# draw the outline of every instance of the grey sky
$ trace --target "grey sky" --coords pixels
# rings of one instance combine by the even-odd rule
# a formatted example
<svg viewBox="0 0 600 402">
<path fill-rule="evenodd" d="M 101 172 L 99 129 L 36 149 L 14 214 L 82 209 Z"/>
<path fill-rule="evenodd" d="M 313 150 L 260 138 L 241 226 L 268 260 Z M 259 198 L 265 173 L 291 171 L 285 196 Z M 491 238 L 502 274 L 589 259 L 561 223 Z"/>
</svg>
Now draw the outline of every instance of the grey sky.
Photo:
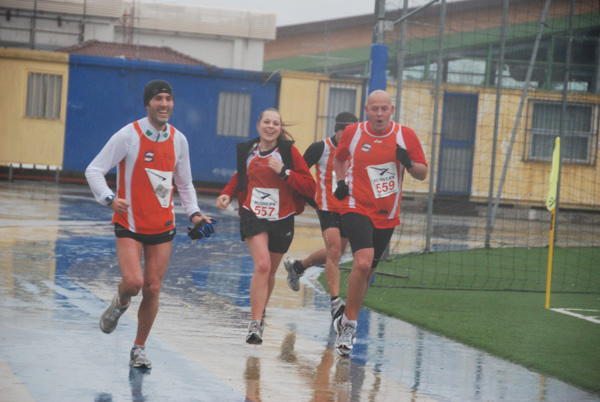
<svg viewBox="0 0 600 402">
<path fill-rule="evenodd" d="M 281 26 L 309 22 L 319 21 L 374 13 L 375 0 L 155 0 L 162 2 L 171 2 L 200 5 L 212 7 L 237 9 L 255 11 L 275 12 L 277 16 L 277 26 Z M 387 0 L 385 9 L 394 10 L 403 7 L 404 0 Z M 430 0 L 409 0 L 409 7 L 415 7 L 426 3 Z"/>
</svg>

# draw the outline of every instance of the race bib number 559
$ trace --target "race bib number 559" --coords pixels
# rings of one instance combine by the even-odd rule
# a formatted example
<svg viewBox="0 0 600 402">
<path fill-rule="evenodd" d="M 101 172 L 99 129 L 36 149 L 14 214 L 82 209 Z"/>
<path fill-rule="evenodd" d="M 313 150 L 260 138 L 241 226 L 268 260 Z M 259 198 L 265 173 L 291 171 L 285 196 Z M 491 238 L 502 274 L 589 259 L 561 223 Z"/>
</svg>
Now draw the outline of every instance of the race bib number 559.
<svg viewBox="0 0 600 402">
<path fill-rule="evenodd" d="M 397 168 L 395 162 L 389 162 L 381 165 L 368 166 L 367 171 L 375 198 L 382 198 L 398 192 L 398 183 Z"/>
</svg>

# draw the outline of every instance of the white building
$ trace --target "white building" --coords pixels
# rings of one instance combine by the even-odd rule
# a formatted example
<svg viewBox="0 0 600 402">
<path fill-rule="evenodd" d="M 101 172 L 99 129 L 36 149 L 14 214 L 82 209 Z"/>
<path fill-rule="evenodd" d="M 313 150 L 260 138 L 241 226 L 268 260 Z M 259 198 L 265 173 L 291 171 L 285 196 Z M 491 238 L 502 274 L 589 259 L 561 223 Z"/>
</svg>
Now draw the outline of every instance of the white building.
<svg viewBox="0 0 600 402">
<path fill-rule="evenodd" d="M 218 67 L 251 70 L 262 70 L 265 43 L 276 38 L 276 13 L 258 12 L 166 3 L 148 2 L 137 0 L 0 0 L 0 46 L 45 50 L 54 50 L 76 45 L 88 40 L 152 46 L 166 46 Z"/>
</svg>

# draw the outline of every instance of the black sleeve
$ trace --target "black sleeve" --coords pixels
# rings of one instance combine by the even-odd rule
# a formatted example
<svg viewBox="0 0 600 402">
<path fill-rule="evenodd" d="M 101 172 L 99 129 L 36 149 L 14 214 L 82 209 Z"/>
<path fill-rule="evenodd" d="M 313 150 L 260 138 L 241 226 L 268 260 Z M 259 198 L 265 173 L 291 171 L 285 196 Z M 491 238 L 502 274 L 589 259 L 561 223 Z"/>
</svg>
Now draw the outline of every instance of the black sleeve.
<svg viewBox="0 0 600 402">
<path fill-rule="evenodd" d="M 322 155 L 324 150 L 325 145 L 323 141 L 319 141 L 310 145 L 304 153 L 303 157 L 307 164 L 309 168 L 318 162 Z"/>
</svg>

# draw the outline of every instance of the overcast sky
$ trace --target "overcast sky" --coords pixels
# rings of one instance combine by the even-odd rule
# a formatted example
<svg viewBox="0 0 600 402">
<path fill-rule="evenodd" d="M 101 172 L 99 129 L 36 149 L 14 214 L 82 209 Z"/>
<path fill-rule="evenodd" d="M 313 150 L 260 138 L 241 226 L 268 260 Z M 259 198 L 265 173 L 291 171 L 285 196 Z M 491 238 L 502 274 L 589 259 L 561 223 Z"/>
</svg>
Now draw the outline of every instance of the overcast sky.
<svg viewBox="0 0 600 402">
<path fill-rule="evenodd" d="M 340 18 L 374 13 L 375 0 L 155 0 L 162 2 L 173 2 L 223 8 L 229 8 L 254 11 L 275 12 L 277 16 L 277 26 L 281 26 Z M 403 7 L 404 0 L 386 0 L 386 10 L 394 10 Z M 409 0 L 409 7 L 415 7 L 429 2 L 429 0 Z"/>
</svg>

